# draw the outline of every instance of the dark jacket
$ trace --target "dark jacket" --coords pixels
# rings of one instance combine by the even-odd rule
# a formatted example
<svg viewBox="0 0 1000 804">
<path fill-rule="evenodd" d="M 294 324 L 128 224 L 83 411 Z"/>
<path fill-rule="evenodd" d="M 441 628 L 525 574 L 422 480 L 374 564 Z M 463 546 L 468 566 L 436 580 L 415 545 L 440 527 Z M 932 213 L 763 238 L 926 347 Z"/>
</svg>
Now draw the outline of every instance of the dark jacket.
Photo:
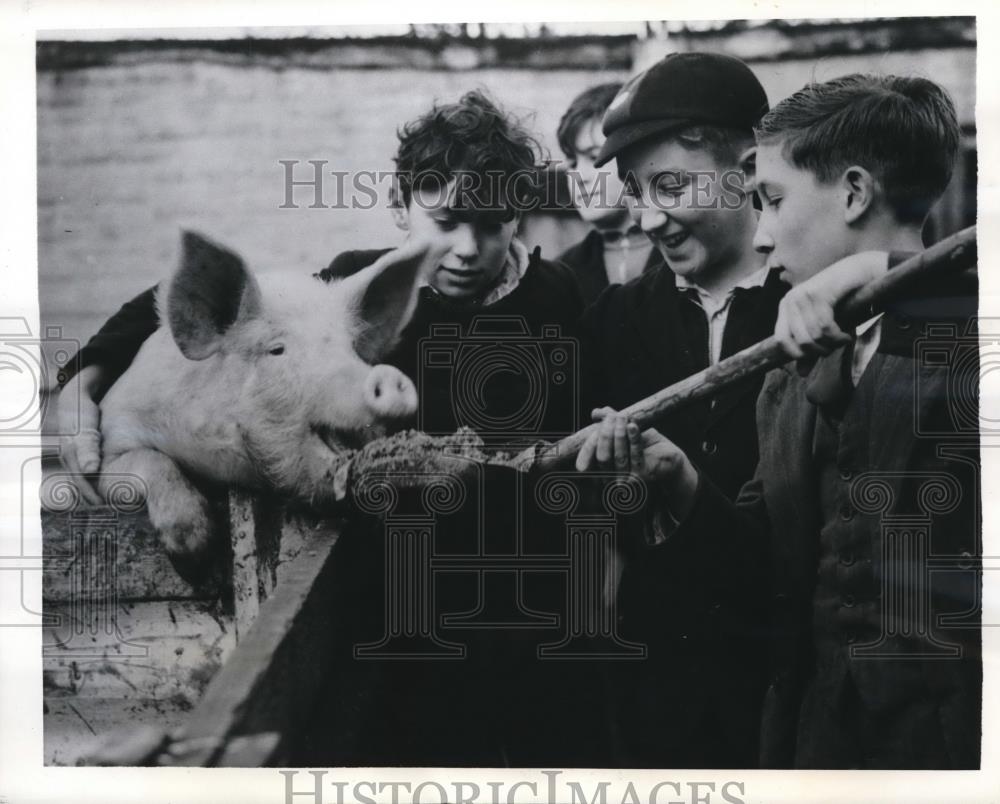
<svg viewBox="0 0 1000 804">
<path fill-rule="evenodd" d="M 471 427 L 494 444 L 512 445 L 527 444 L 543 438 L 554 438 L 577 429 L 579 404 L 576 329 L 583 307 L 573 278 L 565 267 L 543 260 L 537 247 L 519 284 L 507 295 L 486 307 L 454 303 L 427 287 L 421 289 L 418 305 L 395 350 L 384 359 L 408 375 L 417 386 L 420 403 L 418 429 L 434 434 L 452 433 L 460 424 Z M 356 273 L 390 250 L 346 251 L 317 275 L 326 281 Z"/>
<path fill-rule="evenodd" d="M 91 365 L 100 365 L 105 373 L 105 391 L 128 369 L 142 345 L 160 326 L 156 309 L 156 285 L 144 291 L 123 305 L 80 350 L 66 365 L 61 384 L 65 385 L 79 370 Z"/>
<path fill-rule="evenodd" d="M 619 608 L 621 636 L 648 645 L 648 660 L 610 666 L 607 677 L 620 706 L 616 718 L 621 765 L 647 767 L 755 767 L 759 710 L 765 679 L 766 638 L 763 605 L 756 605 L 746 586 L 758 582 L 739 569 L 707 577 L 691 570 L 717 559 L 697 542 L 683 552 L 668 545 L 651 546 L 640 538 L 624 541 L 624 573 L 620 581 Z M 587 387 L 591 404 L 622 408 L 709 366 L 708 326 L 703 310 L 680 291 L 670 270 L 650 272 L 625 285 L 610 287 L 586 313 L 581 329 L 588 370 Z M 657 423 L 658 429 L 677 443 L 718 487 L 732 498 L 753 473 L 759 451 L 753 411 L 763 378 L 750 378 L 710 402 L 698 403 Z M 772 335 L 779 302 L 789 287 L 773 271 L 761 287 L 736 289 L 723 338 L 723 358 Z"/>
<path fill-rule="evenodd" d="M 356 712 L 358 726 L 319 757 L 327 764 L 598 766 L 610 764 L 610 748 L 593 663 L 538 661 L 538 645 L 559 641 L 565 630 L 566 580 L 563 573 L 503 572 L 499 569 L 478 578 L 466 570 L 435 575 L 435 612 L 439 617 L 472 612 L 474 620 L 490 620 L 489 604 L 502 606 L 501 619 L 527 607 L 539 615 L 530 629 L 471 626 L 439 635 L 462 643 L 468 651 L 463 661 L 419 662 L 356 662 L 346 655 L 341 665 L 351 696 L 335 690 L 331 714 Z M 457 424 L 469 425 L 488 441 L 510 445 L 554 438 L 578 428 L 580 354 L 576 331 L 582 310 L 574 280 L 565 267 L 541 261 L 537 248 L 521 281 L 510 294 L 485 308 L 455 305 L 424 287 L 415 315 L 386 361 L 414 378 L 424 413 L 419 428 L 431 432 L 453 432 Z M 519 532 L 529 553 L 565 551 L 565 523 L 539 523 L 523 500 L 532 496 L 517 472 L 486 467 L 477 489 L 470 489 L 461 511 L 435 518 L 434 555 L 448 554 L 459 571 L 462 555 L 516 555 Z M 386 590 L 374 580 L 381 574 L 383 558 L 373 534 L 357 528 L 342 539 L 344 585 L 357 621 L 344 645 L 378 641 L 384 627 L 380 606 Z M 320 275 L 325 279 L 352 274 L 379 258 L 385 250 L 343 253 Z M 540 622 L 554 614 L 556 624 L 540 627 Z M 533 412 L 524 405 L 530 399 L 539 408 Z"/>
<path fill-rule="evenodd" d="M 708 541 L 716 559 L 710 573 L 745 572 L 770 581 L 773 639 L 761 734 L 764 767 L 979 768 L 981 677 L 978 562 L 980 549 L 977 341 L 969 325 L 976 308 L 972 302 L 941 313 L 954 299 L 896 305 L 884 318 L 879 348 L 853 392 L 844 380 L 844 349 L 820 361 L 807 379 L 789 367 L 770 372 L 757 404 L 757 420 L 761 449 L 759 468 L 734 504 L 703 475 L 692 513 L 669 540 L 682 551 L 694 541 Z"/>
<path fill-rule="evenodd" d="M 592 228 L 582 240 L 566 249 L 555 261 L 570 269 L 578 284 L 585 305 L 589 305 L 596 301 L 602 292 L 610 286 L 604 256 L 604 247 L 601 233 Z M 650 252 L 643 269 L 644 274 L 665 266 L 662 257 L 654 246 Z"/>
<path fill-rule="evenodd" d="M 585 314 L 580 328 L 587 369 L 586 389 L 591 406 L 608 405 L 619 410 L 709 366 L 707 319 L 702 309 L 678 288 L 672 271 L 652 271 L 624 285 L 609 287 Z M 752 377 L 710 401 L 698 403 L 670 416 L 657 426 L 707 471 L 714 482 L 733 497 L 755 469 L 757 453 L 753 406 L 764 379 Z M 776 271 L 770 273 L 762 287 L 735 288 L 723 338 L 721 357 L 729 356 L 773 334 L 778 304 L 788 288 Z"/>
</svg>

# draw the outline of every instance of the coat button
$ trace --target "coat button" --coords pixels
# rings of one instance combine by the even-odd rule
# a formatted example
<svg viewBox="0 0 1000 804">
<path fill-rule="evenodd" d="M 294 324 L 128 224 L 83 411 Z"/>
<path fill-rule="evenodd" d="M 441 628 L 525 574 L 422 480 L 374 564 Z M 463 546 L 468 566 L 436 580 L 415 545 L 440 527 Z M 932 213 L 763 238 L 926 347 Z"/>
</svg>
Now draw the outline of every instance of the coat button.
<svg viewBox="0 0 1000 804">
<path fill-rule="evenodd" d="M 854 553 L 848 550 L 840 553 L 839 559 L 840 563 L 844 566 L 852 566 L 855 562 L 855 558 Z"/>
<path fill-rule="evenodd" d="M 847 608 L 852 608 L 855 604 L 855 599 L 852 595 L 848 594 L 842 598 L 842 605 Z"/>
<path fill-rule="evenodd" d="M 851 480 L 854 475 L 850 470 L 846 469 L 840 469 L 839 476 L 841 480 L 846 482 Z"/>
<path fill-rule="evenodd" d="M 957 565 L 962 569 L 971 569 L 973 565 L 972 557 L 969 551 L 963 550 L 960 554 L 960 559 Z"/>
<path fill-rule="evenodd" d="M 898 321 L 898 328 L 905 331 L 910 329 L 912 325 L 910 318 L 904 315 L 900 315 Z"/>
<path fill-rule="evenodd" d="M 717 451 L 717 444 L 713 441 L 709 440 L 705 440 L 701 446 L 703 453 L 707 455 L 714 455 Z"/>
<path fill-rule="evenodd" d="M 854 517 L 854 510 L 849 506 L 846 505 L 841 508 L 840 515 L 841 519 L 845 521 L 851 521 Z"/>
<path fill-rule="evenodd" d="M 857 636 L 854 632 L 849 632 L 846 636 L 846 642 L 849 644 L 853 644 L 857 642 Z"/>
</svg>

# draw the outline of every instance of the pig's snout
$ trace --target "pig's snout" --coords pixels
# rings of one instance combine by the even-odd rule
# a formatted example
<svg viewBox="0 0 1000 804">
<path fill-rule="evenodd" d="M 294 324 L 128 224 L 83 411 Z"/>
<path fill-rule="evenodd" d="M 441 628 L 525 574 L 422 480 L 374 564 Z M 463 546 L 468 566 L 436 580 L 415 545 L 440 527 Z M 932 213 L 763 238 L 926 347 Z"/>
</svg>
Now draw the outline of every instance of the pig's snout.
<svg viewBox="0 0 1000 804">
<path fill-rule="evenodd" d="M 376 365 L 369 373 L 364 384 L 364 400 L 369 409 L 380 418 L 398 419 L 411 416 L 417 411 L 417 393 L 412 381 L 398 369 L 387 365 Z"/>
</svg>

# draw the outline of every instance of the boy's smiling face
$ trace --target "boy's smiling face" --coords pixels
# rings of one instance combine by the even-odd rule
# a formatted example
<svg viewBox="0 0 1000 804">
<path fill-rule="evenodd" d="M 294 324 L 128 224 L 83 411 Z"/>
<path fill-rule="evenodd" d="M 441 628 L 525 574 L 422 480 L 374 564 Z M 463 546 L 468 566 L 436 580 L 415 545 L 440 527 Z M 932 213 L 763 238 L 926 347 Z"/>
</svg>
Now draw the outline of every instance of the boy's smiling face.
<svg viewBox="0 0 1000 804">
<path fill-rule="evenodd" d="M 631 214 L 659 251 L 673 272 L 703 286 L 707 286 L 741 260 L 745 249 L 737 219 L 747 198 L 736 191 L 742 183 L 735 168 L 721 165 L 707 149 L 686 147 L 677 141 L 653 139 L 636 143 L 617 155 L 618 174 L 625 179 Z"/>
<path fill-rule="evenodd" d="M 471 300 L 483 295 L 497 282 L 503 269 L 518 223 L 517 215 L 505 222 L 497 213 L 477 212 L 465 209 L 453 209 L 455 180 L 453 178 L 448 185 L 423 189 L 414 188 L 409 204 L 405 209 L 397 210 L 397 224 L 406 229 L 416 238 L 435 242 L 447 247 L 444 257 L 428 278 L 428 283 L 444 296 L 457 300 Z"/>
<path fill-rule="evenodd" d="M 763 204 L 753 246 L 767 257 L 767 267 L 783 269 L 782 277 L 792 285 L 799 284 L 838 260 L 854 252 L 854 234 L 845 220 L 844 209 L 845 191 L 838 182 L 823 183 L 810 171 L 799 168 L 785 158 L 780 142 L 758 145 L 756 152 L 756 171 L 755 186 Z"/>
</svg>

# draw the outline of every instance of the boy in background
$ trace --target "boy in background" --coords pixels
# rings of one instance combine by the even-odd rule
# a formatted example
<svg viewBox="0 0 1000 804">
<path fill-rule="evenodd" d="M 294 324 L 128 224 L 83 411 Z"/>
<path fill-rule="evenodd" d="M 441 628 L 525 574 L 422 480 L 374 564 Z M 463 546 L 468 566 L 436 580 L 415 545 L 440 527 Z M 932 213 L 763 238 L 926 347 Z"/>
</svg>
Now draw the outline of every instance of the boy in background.
<svg viewBox="0 0 1000 804">
<path fill-rule="evenodd" d="M 622 284 L 661 264 L 661 258 L 641 229 L 629 216 L 622 182 L 613 169 L 599 169 L 594 163 L 605 141 L 601 126 L 603 115 L 623 85 L 620 81 L 590 87 L 574 99 L 560 120 L 557 131 L 558 142 L 566 158 L 567 172 L 574 205 L 583 221 L 592 227 L 583 239 L 563 252 L 557 260 L 571 269 L 579 284 L 585 303 L 590 305 L 609 284 Z"/>
<path fill-rule="evenodd" d="M 982 670 L 979 601 L 980 514 L 978 429 L 963 426 L 962 411 L 977 410 L 978 360 L 921 360 L 921 343 L 945 327 L 944 354 L 954 355 L 976 312 L 976 288 L 955 279 L 912 302 L 894 303 L 847 335 L 835 324 L 834 307 L 847 293 L 873 279 L 904 255 L 922 249 L 921 224 L 949 181 L 960 138 L 954 108 L 943 89 L 923 78 L 852 75 L 804 88 L 776 106 L 757 127 L 756 185 L 764 206 L 754 243 L 772 269 L 781 271 L 796 286 L 783 301 L 775 331 L 792 359 L 822 355 L 804 375 L 789 366 L 770 372 L 758 401 L 759 467 L 734 504 L 674 442 L 611 411 L 578 457 L 578 468 L 613 462 L 648 479 L 658 489 L 657 529 L 678 555 L 698 545 L 715 557 L 705 575 L 744 573 L 769 592 L 773 627 L 770 676 L 761 729 L 762 764 L 767 767 L 899 769 L 973 769 L 979 767 Z M 964 559 L 963 572 L 931 573 L 928 557 Z M 857 259 L 888 252 L 888 260 Z"/>
</svg>

